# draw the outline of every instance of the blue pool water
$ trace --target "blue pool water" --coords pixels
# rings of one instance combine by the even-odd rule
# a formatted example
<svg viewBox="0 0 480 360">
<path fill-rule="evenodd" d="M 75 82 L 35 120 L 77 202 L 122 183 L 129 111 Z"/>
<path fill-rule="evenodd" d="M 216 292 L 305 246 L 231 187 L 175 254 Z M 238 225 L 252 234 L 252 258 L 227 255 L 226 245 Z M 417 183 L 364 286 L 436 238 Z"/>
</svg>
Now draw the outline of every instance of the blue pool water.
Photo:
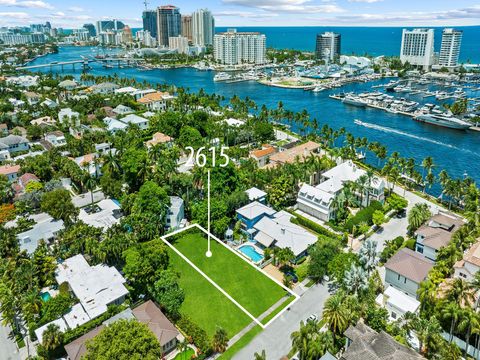
<svg viewBox="0 0 480 360">
<path fill-rule="evenodd" d="M 262 255 L 256 251 L 254 247 L 250 245 L 245 245 L 237 249 L 249 258 L 254 262 L 256 263 L 264 259 L 263 255 Z"/>
<path fill-rule="evenodd" d="M 40 293 L 40 295 L 43 301 L 46 302 L 51 299 L 51 296 L 49 292 L 42 292 L 44 293 Z"/>
</svg>

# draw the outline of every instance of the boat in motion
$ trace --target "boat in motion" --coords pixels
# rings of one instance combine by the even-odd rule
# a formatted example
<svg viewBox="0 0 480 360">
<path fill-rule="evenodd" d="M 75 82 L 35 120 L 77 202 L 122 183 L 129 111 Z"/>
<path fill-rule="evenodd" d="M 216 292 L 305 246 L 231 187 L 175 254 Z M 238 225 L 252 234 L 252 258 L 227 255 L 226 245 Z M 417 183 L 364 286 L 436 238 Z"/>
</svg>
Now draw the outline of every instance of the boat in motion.
<svg viewBox="0 0 480 360">
<path fill-rule="evenodd" d="M 461 130 L 465 130 L 471 127 L 472 125 L 466 121 L 450 116 L 446 115 L 426 114 L 419 114 L 413 118 L 418 121 L 423 122 L 434 125 L 448 128 Z"/>
</svg>

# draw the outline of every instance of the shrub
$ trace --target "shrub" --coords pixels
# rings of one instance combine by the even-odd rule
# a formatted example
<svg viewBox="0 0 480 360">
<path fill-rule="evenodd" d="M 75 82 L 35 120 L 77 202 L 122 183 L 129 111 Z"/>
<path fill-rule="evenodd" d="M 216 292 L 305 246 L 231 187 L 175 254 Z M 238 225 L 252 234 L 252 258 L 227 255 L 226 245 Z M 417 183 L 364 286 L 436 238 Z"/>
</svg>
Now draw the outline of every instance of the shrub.
<svg viewBox="0 0 480 360">
<path fill-rule="evenodd" d="M 354 225 L 358 227 L 361 223 L 365 223 L 370 226 L 373 225 L 373 213 L 377 210 L 381 211 L 383 207 L 381 203 L 377 201 L 372 201 L 369 206 L 358 211 L 356 215 L 352 217 L 346 222 L 345 226 L 347 230 L 351 233 Z"/>
<path fill-rule="evenodd" d="M 201 328 L 196 324 L 191 321 L 188 317 L 182 316 L 178 322 L 177 321 L 177 326 L 189 337 L 190 337 L 192 342 L 197 346 L 202 353 L 207 354 L 211 353 L 211 342 L 205 330 Z"/>
<path fill-rule="evenodd" d="M 60 294 L 63 295 L 68 295 L 69 293 L 69 286 L 67 282 L 64 282 L 60 284 L 58 289 Z"/>
<path fill-rule="evenodd" d="M 74 303 L 74 300 L 68 295 L 64 295 L 60 294 L 50 299 L 42 305 L 41 314 L 40 319 L 37 324 L 37 328 L 52 321 L 57 319 L 68 311 Z"/>
<path fill-rule="evenodd" d="M 289 220 L 293 223 L 302 226 L 311 230 L 317 233 L 317 234 L 326 236 L 332 238 L 337 238 L 338 240 L 339 236 L 338 235 L 330 231 L 319 224 L 302 216 L 295 213 L 294 216 Z"/>
<path fill-rule="evenodd" d="M 416 240 L 412 238 L 410 239 L 408 239 L 405 243 L 405 247 L 406 247 L 412 250 L 415 250 Z"/>
<path fill-rule="evenodd" d="M 394 193 L 393 193 L 386 199 L 386 203 L 385 205 L 386 211 L 394 210 L 398 211 L 406 208 L 408 204 L 408 201 L 399 195 Z"/>
</svg>

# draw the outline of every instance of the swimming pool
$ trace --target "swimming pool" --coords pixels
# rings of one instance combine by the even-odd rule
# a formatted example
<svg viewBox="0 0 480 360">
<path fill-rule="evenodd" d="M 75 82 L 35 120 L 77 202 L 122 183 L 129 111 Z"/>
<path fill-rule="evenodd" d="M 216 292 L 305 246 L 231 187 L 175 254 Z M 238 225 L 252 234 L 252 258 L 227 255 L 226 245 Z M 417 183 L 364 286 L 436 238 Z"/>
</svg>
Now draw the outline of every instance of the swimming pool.
<svg viewBox="0 0 480 360">
<path fill-rule="evenodd" d="M 44 292 L 40 293 L 40 295 L 43 301 L 46 302 L 51 299 L 51 296 L 49 292 Z"/>
<path fill-rule="evenodd" d="M 237 249 L 249 258 L 255 263 L 262 261 L 264 258 L 264 256 L 258 252 L 257 251 L 253 246 L 249 245 L 243 245 Z"/>
</svg>

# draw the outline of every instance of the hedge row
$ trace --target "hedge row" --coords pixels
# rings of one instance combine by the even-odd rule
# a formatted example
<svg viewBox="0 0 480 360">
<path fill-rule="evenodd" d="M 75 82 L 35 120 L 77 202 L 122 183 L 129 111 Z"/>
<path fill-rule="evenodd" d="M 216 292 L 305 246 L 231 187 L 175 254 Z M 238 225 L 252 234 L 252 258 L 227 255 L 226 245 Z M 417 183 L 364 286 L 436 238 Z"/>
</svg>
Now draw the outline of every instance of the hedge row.
<svg viewBox="0 0 480 360">
<path fill-rule="evenodd" d="M 206 355 L 210 354 L 212 350 L 211 347 L 210 340 L 205 330 L 200 327 L 196 324 L 191 321 L 188 317 L 182 316 L 177 323 L 177 325 L 187 336 L 191 338 L 190 341 L 194 343 L 201 352 Z"/>
<path fill-rule="evenodd" d="M 330 231 L 319 224 L 315 222 L 296 213 L 294 213 L 294 217 L 291 218 L 290 221 L 295 224 L 300 225 L 309 229 L 317 233 L 317 234 L 327 236 L 327 237 L 340 239 L 340 236 Z"/>
<path fill-rule="evenodd" d="M 383 207 L 381 203 L 377 201 L 372 201 L 369 206 L 358 211 L 355 216 L 351 217 L 345 224 L 346 229 L 351 233 L 353 228 L 353 226 L 357 226 L 362 223 L 366 223 L 370 226 L 373 225 L 373 213 L 377 210 L 383 211 Z"/>
</svg>

